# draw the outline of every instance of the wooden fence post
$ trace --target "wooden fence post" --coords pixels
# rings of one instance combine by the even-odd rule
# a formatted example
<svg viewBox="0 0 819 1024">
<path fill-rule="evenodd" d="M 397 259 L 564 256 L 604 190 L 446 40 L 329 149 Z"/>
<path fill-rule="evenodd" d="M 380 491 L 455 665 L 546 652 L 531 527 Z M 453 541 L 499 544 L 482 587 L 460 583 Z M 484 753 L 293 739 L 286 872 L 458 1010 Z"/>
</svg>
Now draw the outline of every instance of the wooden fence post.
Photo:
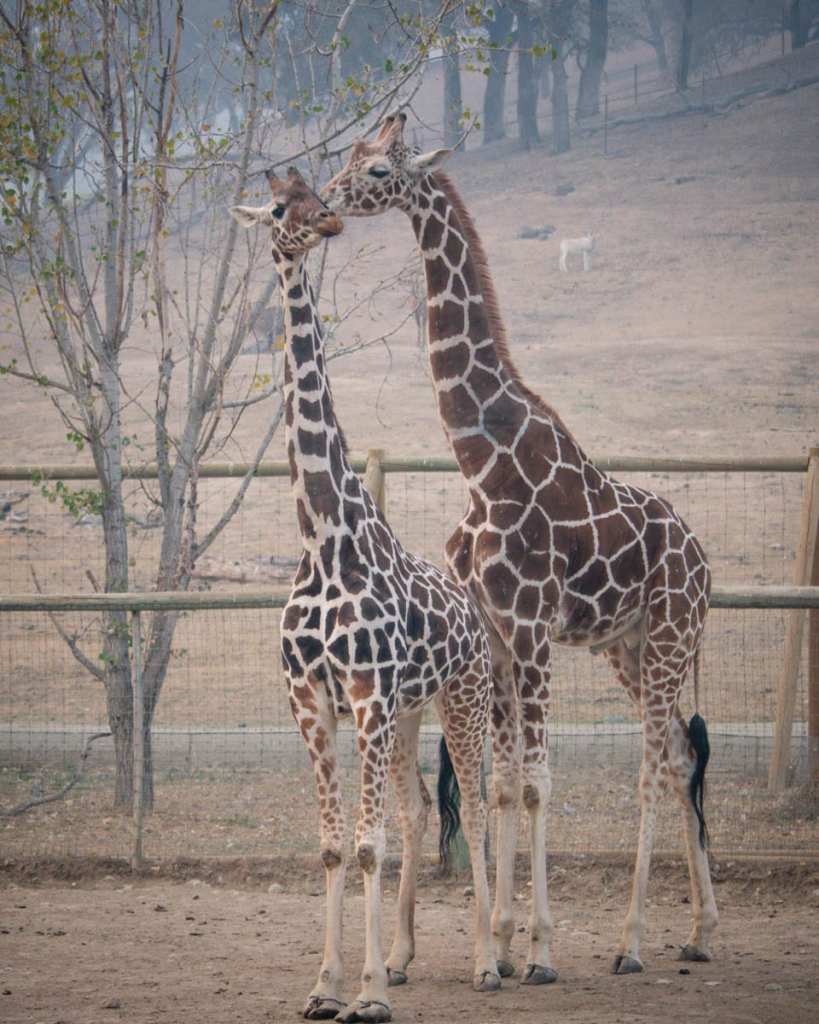
<svg viewBox="0 0 819 1024">
<path fill-rule="evenodd" d="M 382 514 L 386 516 L 386 487 L 385 476 L 382 465 L 386 452 L 382 449 L 369 449 L 364 475 L 364 485 L 370 493 Z"/>
<path fill-rule="evenodd" d="M 768 778 L 769 792 L 781 792 L 785 785 L 789 756 L 805 621 L 805 610 L 794 610 L 789 613 L 782 669 L 777 694 L 777 705 L 773 748 Z M 819 448 L 811 448 L 809 455 L 798 545 L 795 564 L 794 581 L 795 585 L 807 585 L 817 578 L 819 549 Z M 809 635 L 813 652 L 808 688 L 809 700 L 809 752 L 813 779 L 818 756 L 814 744 L 819 741 L 819 724 L 814 720 L 819 712 L 816 674 L 819 660 L 815 650 L 817 622 L 815 610 L 810 619 Z"/>
<path fill-rule="evenodd" d="M 812 607 L 808 611 L 808 755 L 808 783 L 814 789 L 819 791 L 819 608 Z M 813 540 L 814 550 L 809 582 L 814 586 L 819 586 L 819 522 L 815 522 L 816 531 Z M 812 462 L 817 463 L 818 448 L 811 451 Z M 819 505 L 819 484 L 814 492 L 815 504 Z M 814 464 L 815 478 L 819 479 L 819 468 Z"/>
<path fill-rule="evenodd" d="M 133 653 L 132 698 L 133 719 L 132 730 L 133 762 L 133 830 L 134 836 L 131 863 L 132 871 L 139 872 L 143 863 L 144 778 L 144 694 L 142 668 L 142 637 L 140 612 L 135 610 L 132 614 L 132 647 Z"/>
</svg>

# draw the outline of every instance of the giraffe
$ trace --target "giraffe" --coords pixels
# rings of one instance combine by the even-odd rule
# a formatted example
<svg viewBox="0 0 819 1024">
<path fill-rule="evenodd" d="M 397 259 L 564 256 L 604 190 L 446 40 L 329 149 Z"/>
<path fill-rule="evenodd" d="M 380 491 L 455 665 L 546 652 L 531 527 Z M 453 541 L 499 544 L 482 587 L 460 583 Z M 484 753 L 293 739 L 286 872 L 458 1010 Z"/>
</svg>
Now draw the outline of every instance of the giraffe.
<svg viewBox="0 0 819 1024">
<path fill-rule="evenodd" d="M 446 563 L 451 575 L 476 597 L 489 623 L 493 662 L 492 729 L 493 753 L 493 801 L 498 810 L 496 900 L 491 921 L 500 976 L 515 973 L 511 959 L 513 874 L 518 808 L 521 799 L 529 815 L 532 894 L 525 984 L 548 984 L 558 977 L 551 960 L 546 864 L 546 813 L 550 790 L 547 723 L 552 643 L 583 646 L 604 654 L 638 711 L 642 722 L 642 753 L 639 782 L 640 826 L 630 902 L 612 969 L 616 975 L 641 971 L 640 947 L 658 797 L 669 782 L 681 802 L 691 888 L 692 928 L 680 958 L 695 961 L 711 960 L 710 940 L 718 919 L 707 856 L 703 811 L 704 773 L 709 751 L 706 725 L 697 711 L 686 725 L 677 703 L 688 672 L 693 670 L 695 705 L 698 701 L 699 649 L 710 595 L 711 573 L 699 541 L 667 501 L 648 491 L 618 482 L 592 464 L 556 411 L 524 384 L 512 361 L 484 249 L 473 221 L 451 181 L 438 170 L 450 150 L 418 154 L 403 143 L 404 113 L 386 117 L 373 141 L 357 140 L 345 167 L 321 190 L 330 207 L 347 216 L 372 216 L 397 207 L 409 216 L 423 259 L 427 287 L 429 359 L 440 419 L 470 494 L 467 512 L 446 545 Z"/>
<path fill-rule="evenodd" d="M 274 263 L 279 279 L 285 322 L 285 415 L 287 451 L 303 551 L 281 625 L 282 658 L 292 710 L 313 762 L 320 808 L 320 845 L 327 890 L 325 949 L 318 979 L 304 1006 L 305 1018 L 371 1022 L 392 1020 L 387 987 L 405 982 L 414 951 L 415 884 L 430 798 L 418 769 L 417 752 L 421 710 L 434 699 L 464 796 L 464 829 L 470 849 L 476 900 L 474 989 L 488 992 L 500 986 L 491 937 L 490 904 L 484 851 L 485 809 L 480 797 L 480 769 L 489 703 L 491 664 L 486 627 L 471 597 L 439 569 L 405 551 L 348 462 L 344 438 L 334 413 L 319 315 L 306 265 L 307 250 L 343 230 L 341 224 L 292 167 L 284 180 L 268 172 L 273 201 L 261 208 L 233 207 L 230 212 L 242 226 L 266 225 L 272 229 Z M 355 835 L 356 856 L 365 878 L 366 946 L 360 993 L 349 1007 L 343 1003 L 342 910 L 346 863 L 343 814 L 336 750 L 337 719 L 353 714 L 360 756 L 361 797 Z M 388 770 L 399 797 L 403 852 L 395 938 L 386 964 L 380 948 L 380 878 L 385 846 L 383 811 Z"/>
</svg>

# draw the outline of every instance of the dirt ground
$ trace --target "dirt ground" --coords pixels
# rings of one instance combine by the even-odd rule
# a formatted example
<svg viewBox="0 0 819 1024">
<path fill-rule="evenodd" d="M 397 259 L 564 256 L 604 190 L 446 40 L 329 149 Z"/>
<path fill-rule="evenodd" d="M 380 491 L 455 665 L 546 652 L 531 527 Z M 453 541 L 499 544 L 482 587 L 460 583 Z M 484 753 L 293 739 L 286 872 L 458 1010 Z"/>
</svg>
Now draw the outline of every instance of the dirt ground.
<svg viewBox="0 0 819 1024">
<path fill-rule="evenodd" d="M 687 883 L 679 869 L 657 867 L 653 876 L 642 974 L 616 978 L 608 972 L 628 897 L 628 872 L 625 868 L 553 866 L 550 878 L 557 985 L 535 989 L 520 987 L 515 978 L 506 980 L 500 993 L 482 996 L 470 990 L 473 904 L 461 883 L 444 885 L 429 878 L 420 888 L 417 911 L 417 951 L 408 986 L 391 991 L 394 1021 L 430 1024 L 540 1024 L 547 1019 L 579 1024 L 614 1022 L 706 1021 L 725 1024 L 813 1024 L 819 983 L 816 967 L 816 917 L 819 906 L 819 870 L 810 867 L 782 872 L 759 864 L 716 880 L 721 919 L 711 964 L 682 964 L 675 959 L 688 927 Z M 135 881 L 111 875 L 94 882 L 19 884 L 7 881 L 0 890 L 0 1017 L 9 1024 L 84 1024 L 89 1021 L 190 1024 L 242 1021 L 281 1022 L 296 1020 L 318 970 L 321 957 L 324 901 L 318 876 L 282 874 L 269 891 L 228 878 L 220 886 L 200 879 Z M 345 938 L 348 999 L 355 996 L 363 949 L 363 901 L 358 877 L 348 884 Z M 518 934 L 513 947 L 520 967 L 526 949 L 524 884 L 518 904 Z M 394 921 L 395 877 L 387 879 L 384 917 L 387 937 Z"/>
</svg>

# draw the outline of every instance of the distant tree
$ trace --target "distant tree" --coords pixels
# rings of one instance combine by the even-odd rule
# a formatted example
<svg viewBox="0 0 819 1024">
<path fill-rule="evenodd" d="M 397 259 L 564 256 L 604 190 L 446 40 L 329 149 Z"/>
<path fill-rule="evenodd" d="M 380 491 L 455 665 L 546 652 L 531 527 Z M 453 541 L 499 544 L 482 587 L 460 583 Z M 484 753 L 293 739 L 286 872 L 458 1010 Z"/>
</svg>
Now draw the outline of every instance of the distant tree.
<svg viewBox="0 0 819 1024">
<path fill-rule="evenodd" d="M 567 76 L 565 62 L 573 47 L 576 36 L 575 20 L 577 13 L 576 0 L 551 0 L 545 11 L 545 24 L 548 41 L 552 48 L 552 85 L 551 94 L 552 116 L 552 152 L 556 155 L 568 151 L 571 146 L 571 131 Z"/>
<path fill-rule="evenodd" d="M 514 15 L 510 1 L 496 0 L 486 23 L 488 38 L 488 50 L 487 79 L 483 104 L 483 143 L 487 144 L 505 137 L 506 133 L 504 120 L 505 106 L 505 94 Z"/>
<path fill-rule="evenodd" d="M 589 0 L 588 19 L 588 43 L 585 49 L 585 60 L 581 65 L 581 71 L 576 109 L 577 120 L 598 114 L 600 106 L 600 86 L 607 56 L 608 42 L 608 0 Z"/>
<path fill-rule="evenodd" d="M 517 25 L 516 39 L 517 45 L 517 107 L 518 137 L 521 147 L 528 150 L 540 142 L 537 118 L 538 90 L 534 72 L 534 64 L 535 28 L 532 10 L 527 0 L 518 0 L 514 7 Z"/>
<path fill-rule="evenodd" d="M 688 88 L 688 81 L 691 65 L 691 55 L 693 39 L 693 21 L 695 0 L 680 0 L 682 16 L 681 23 L 679 52 L 676 69 L 676 85 L 678 90 L 683 91 Z"/>
<path fill-rule="evenodd" d="M 787 15 L 787 21 L 791 39 L 791 46 L 793 50 L 802 48 L 811 40 L 819 38 L 819 0 L 788 0 Z"/>
<path fill-rule="evenodd" d="M 460 60 L 460 44 L 457 33 L 455 14 L 446 17 L 442 23 L 442 43 L 444 74 L 443 111 L 444 144 L 449 147 L 456 145 L 462 133 L 463 107 Z"/>
</svg>

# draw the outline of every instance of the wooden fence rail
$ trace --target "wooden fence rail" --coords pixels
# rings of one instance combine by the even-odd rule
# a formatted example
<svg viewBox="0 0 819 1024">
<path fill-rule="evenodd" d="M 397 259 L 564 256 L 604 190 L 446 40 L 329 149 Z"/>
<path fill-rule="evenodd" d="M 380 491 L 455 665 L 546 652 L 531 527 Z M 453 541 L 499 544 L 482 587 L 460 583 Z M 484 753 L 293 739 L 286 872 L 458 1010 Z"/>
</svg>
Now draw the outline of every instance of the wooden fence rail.
<svg viewBox="0 0 819 1024">
<path fill-rule="evenodd" d="M 670 457 L 648 456 L 640 457 L 602 454 L 594 457 L 595 465 L 606 472 L 686 472 L 805 473 L 808 468 L 809 454 L 792 456 L 706 457 Z M 449 457 L 411 457 L 393 456 L 374 449 L 365 457 L 354 457 L 350 460 L 354 471 L 364 473 L 375 457 L 382 473 L 458 473 L 457 461 Z M 69 480 L 93 480 L 98 478 L 93 465 L 21 464 L 17 465 L 0 465 L 0 481 L 30 481 L 34 478 Z M 251 470 L 251 464 L 244 462 L 214 462 L 199 466 L 199 479 L 243 477 Z M 156 462 L 124 466 L 123 475 L 130 479 L 156 479 L 159 473 Z M 260 464 L 255 473 L 256 477 L 288 477 L 290 470 L 286 461 L 265 461 Z"/>
<path fill-rule="evenodd" d="M 247 589 L 219 592 L 161 592 L 49 594 L 30 593 L 13 595 L 0 595 L 0 612 L 28 612 L 107 611 L 120 610 L 133 612 L 244 609 L 279 609 L 284 607 L 290 590 L 283 588 L 276 590 Z M 711 597 L 711 606 L 718 608 L 758 609 L 803 609 L 819 608 L 819 586 L 714 586 Z"/>
</svg>

